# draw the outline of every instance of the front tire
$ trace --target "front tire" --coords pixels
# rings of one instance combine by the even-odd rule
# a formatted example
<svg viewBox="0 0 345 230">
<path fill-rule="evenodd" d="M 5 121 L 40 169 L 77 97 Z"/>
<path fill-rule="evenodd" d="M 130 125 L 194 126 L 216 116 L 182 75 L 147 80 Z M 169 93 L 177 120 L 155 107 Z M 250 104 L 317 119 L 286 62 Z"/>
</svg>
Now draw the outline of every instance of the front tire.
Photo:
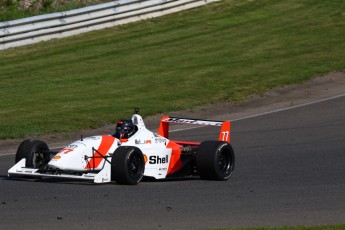
<svg viewBox="0 0 345 230">
<path fill-rule="evenodd" d="M 26 160 L 26 167 L 31 168 L 35 168 L 44 169 L 47 165 L 50 159 L 49 149 L 48 146 L 45 142 L 37 140 L 24 140 L 19 146 L 16 155 L 15 159 L 15 163 L 19 162 L 21 159 L 25 158 Z"/>
<path fill-rule="evenodd" d="M 119 146 L 115 151 L 112 158 L 111 165 L 111 176 L 113 180 L 120 184 L 132 185 L 136 185 L 142 180 L 144 172 L 145 167 L 145 163 L 143 155 L 140 149 L 136 147 L 128 146 Z"/>
<path fill-rule="evenodd" d="M 205 141 L 200 144 L 197 152 L 196 161 L 197 167 L 199 174 L 202 179 L 213 180 L 225 180 L 229 179 L 234 169 L 235 163 L 235 159 L 234 152 L 230 144 L 226 142 L 218 141 Z"/>
</svg>

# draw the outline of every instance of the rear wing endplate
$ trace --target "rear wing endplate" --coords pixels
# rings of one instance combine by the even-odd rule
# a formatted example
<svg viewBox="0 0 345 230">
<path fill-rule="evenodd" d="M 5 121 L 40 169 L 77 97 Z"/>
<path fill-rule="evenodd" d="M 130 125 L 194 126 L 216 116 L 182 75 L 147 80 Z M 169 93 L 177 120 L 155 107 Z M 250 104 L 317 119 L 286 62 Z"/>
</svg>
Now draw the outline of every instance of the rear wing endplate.
<svg viewBox="0 0 345 230">
<path fill-rule="evenodd" d="M 224 141 L 230 143 L 230 122 L 229 120 L 225 121 L 205 120 L 194 119 L 184 118 L 173 117 L 165 116 L 166 117 L 162 117 L 160 122 L 160 126 L 158 130 L 158 134 L 166 138 L 169 138 L 169 123 L 189 124 L 194 125 L 214 126 L 218 126 L 221 127 L 220 130 L 218 140 L 220 141 Z"/>
</svg>

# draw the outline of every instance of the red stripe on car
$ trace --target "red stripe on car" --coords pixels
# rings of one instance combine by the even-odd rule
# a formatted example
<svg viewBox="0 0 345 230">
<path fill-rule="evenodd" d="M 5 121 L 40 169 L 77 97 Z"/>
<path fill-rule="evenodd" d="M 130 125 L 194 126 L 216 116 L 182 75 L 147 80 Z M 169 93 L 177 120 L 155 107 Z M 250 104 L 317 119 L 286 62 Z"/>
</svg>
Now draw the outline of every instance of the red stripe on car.
<svg viewBox="0 0 345 230">
<path fill-rule="evenodd" d="M 180 158 L 181 152 L 181 146 L 172 141 L 169 141 L 167 148 L 171 148 L 172 149 L 171 158 L 170 160 L 167 174 L 171 174 L 178 171 L 178 170 L 182 168 L 183 164 Z"/>
<path fill-rule="evenodd" d="M 100 145 L 98 149 L 94 151 L 93 156 L 97 158 L 91 158 L 87 165 L 86 165 L 85 169 L 94 169 L 98 167 L 102 161 L 104 159 L 100 156 L 106 156 L 106 155 L 113 144 L 115 140 L 115 138 L 111 136 L 102 136 L 102 139 Z"/>
</svg>

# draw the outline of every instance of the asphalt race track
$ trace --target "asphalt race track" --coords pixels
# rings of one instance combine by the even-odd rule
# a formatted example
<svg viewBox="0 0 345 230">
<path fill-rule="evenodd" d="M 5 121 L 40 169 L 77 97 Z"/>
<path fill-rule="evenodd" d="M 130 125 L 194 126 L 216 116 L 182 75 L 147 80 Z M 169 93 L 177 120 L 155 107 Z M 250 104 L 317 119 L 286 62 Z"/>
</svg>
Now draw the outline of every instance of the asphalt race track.
<svg viewBox="0 0 345 230">
<path fill-rule="evenodd" d="M 232 142 L 236 157 L 236 165 L 234 175 L 226 182 L 203 181 L 198 178 L 168 181 L 145 181 L 136 186 L 126 186 L 114 184 L 96 185 L 85 182 L 49 179 L 35 180 L 7 180 L 7 170 L 13 165 L 14 155 L 0 156 L 0 221 L 1 229 L 87 229 L 95 228 L 100 229 L 193 229 L 223 227 L 302 225 L 311 225 L 345 223 L 345 96 L 334 99 L 287 110 L 235 121 L 232 124 Z M 186 136 L 201 140 L 213 138 L 205 128 L 199 128 L 173 133 L 174 138 L 182 139 Z"/>
</svg>

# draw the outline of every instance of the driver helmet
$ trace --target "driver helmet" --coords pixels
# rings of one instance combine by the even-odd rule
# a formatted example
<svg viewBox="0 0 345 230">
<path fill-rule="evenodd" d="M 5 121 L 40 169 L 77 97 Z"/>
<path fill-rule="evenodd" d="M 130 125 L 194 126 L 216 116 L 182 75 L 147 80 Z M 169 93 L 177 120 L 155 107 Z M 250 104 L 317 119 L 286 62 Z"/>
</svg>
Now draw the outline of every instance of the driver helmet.
<svg viewBox="0 0 345 230">
<path fill-rule="evenodd" d="M 132 120 L 130 119 L 124 119 L 126 120 L 121 120 L 117 123 L 115 135 L 114 136 L 119 139 L 127 139 L 131 137 L 136 131 L 135 129 L 135 125 L 134 125 Z"/>
</svg>

